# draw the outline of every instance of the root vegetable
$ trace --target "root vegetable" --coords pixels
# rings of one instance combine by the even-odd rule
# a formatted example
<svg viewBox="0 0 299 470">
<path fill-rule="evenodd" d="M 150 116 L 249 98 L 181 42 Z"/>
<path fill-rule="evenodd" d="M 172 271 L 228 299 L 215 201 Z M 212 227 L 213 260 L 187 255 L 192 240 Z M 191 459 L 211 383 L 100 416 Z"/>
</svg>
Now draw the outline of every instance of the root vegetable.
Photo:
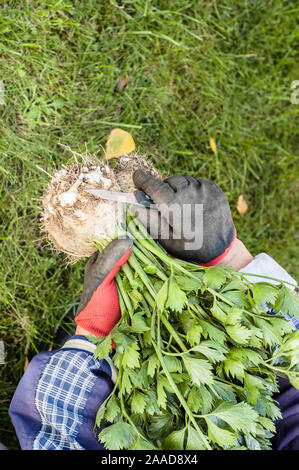
<svg viewBox="0 0 299 470">
<path fill-rule="evenodd" d="M 109 166 L 97 161 L 86 159 L 82 165 L 70 165 L 59 171 L 55 172 L 42 201 L 44 209 L 42 217 L 43 230 L 56 249 L 65 253 L 73 260 L 89 256 L 96 251 L 93 241 L 103 239 L 111 239 L 115 233 L 115 229 L 121 222 L 121 216 L 116 203 L 109 201 L 100 201 L 86 192 L 85 189 L 101 189 L 120 190 L 113 172 Z"/>
<path fill-rule="evenodd" d="M 118 184 L 121 190 L 125 192 L 131 192 L 136 189 L 133 182 L 132 176 L 135 171 L 141 169 L 156 178 L 162 179 L 162 175 L 155 169 L 151 162 L 144 157 L 134 154 L 132 155 L 125 155 L 116 160 L 116 164 L 114 167 L 114 173 Z"/>
<path fill-rule="evenodd" d="M 145 157 L 136 154 L 132 156 L 123 156 L 118 159 L 114 169 L 100 161 L 86 157 L 82 157 L 82 164 L 73 164 L 55 172 L 42 200 L 43 204 L 42 224 L 44 232 L 56 250 L 67 254 L 68 258 L 73 261 L 89 256 L 96 251 L 94 241 L 103 239 L 110 240 L 114 237 L 118 228 L 124 220 L 123 206 L 112 201 L 100 200 L 89 194 L 84 190 L 91 189 L 121 190 L 129 192 L 135 189 L 132 177 L 135 170 L 141 169 L 156 177 L 162 176 Z"/>
</svg>

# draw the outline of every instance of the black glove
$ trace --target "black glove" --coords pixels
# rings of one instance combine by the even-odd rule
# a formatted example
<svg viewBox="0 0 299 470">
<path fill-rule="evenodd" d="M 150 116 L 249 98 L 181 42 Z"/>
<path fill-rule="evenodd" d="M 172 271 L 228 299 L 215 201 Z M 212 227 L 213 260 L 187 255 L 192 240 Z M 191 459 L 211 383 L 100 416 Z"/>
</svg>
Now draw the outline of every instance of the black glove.
<svg viewBox="0 0 299 470">
<path fill-rule="evenodd" d="M 230 250 L 236 237 L 236 233 L 228 201 L 224 193 L 216 183 L 199 178 L 194 178 L 186 175 L 169 177 L 162 182 L 141 170 L 137 170 L 132 177 L 137 188 L 142 190 L 150 197 L 157 207 L 159 211 L 132 206 L 132 211 L 148 230 L 153 239 L 157 239 L 164 248 L 175 257 L 205 265 L 218 264 Z"/>
</svg>

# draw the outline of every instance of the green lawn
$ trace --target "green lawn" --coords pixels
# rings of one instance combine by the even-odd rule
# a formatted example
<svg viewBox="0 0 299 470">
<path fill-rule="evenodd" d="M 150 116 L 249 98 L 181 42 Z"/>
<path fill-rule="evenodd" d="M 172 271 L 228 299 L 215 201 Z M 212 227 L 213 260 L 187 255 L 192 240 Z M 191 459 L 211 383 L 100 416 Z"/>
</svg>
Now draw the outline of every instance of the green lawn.
<svg viewBox="0 0 299 470">
<path fill-rule="evenodd" d="M 38 167 L 50 172 L 71 158 L 62 144 L 80 153 L 88 152 L 102 157 L 107 136 L 112 128 L 121 127 L 133 135 L 138 151 L 149 154 L 158 169 L 165 174 L 186 173 L 217 181 L 228 195 L 239 236 L 254 254 L 265 251 L 271 255 L 296 277 L 298 184 L 298 105 L 290 103 L 291 83 L 299 79 L 298 58 L 298 4 L 281 0 L 194 0 L 152 1 L 148 0 L 110 1 L 86 0 L 82 1 L 52 0 L 45 2 L 31 0 L 23 1 L 0 1 L 0 79 L 4 86 L 4 104 L 0 104 L 0 170 L 1 220 L 0 333 L 5 345 L 5 363 L 0 366 L 0 441 L 14 449 L 18 446 L 7 412 L 13 392 L 23 373 L 25 361 L 39 351 L 51 347 L 54 328 L 81 292 L 84 262 L 68 267 L 62 255 L 55 254 L 41 239 L 39 222 L 40 200 L 49 178 Z M 242 192 L 248 203 L 248 212 L 242 217 L 236 213 L 236 200 Z M 218 152 L 215 157 L 209 146 L 209 137 L 216 139 Z M 117 86 L 122 77 L 130 80 L 121 92 Z"/>
</svg>

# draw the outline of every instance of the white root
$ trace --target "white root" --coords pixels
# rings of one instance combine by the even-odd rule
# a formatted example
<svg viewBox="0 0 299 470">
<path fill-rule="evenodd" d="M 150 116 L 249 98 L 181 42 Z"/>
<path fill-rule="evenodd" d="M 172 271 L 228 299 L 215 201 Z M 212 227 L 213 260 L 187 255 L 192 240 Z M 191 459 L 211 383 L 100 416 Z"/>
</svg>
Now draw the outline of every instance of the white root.
<svg viewBox="0 0 299 470">
<path fill-rule="evenodd" d="M 155 176 L 159 176 L 158 172 L 154 169 L 151 163 L 136 155 L 122 157 L 118 160 L 114 169 L 107 164 L 100 161 L 96 161 L 86 156 L 81 156 L 82 164 L 78 163 L 79 154 L 72 152 L 76 163 L 71 165 L 65 165 L 51 177 L 51 181 L 43 198 L 44 210 L 42 216 L 43 230 L 56 249 L 67 254 L 69 259 L 73 261 L 89 256 L 97 250 L 93 242 L 100 239 L 110 240 L 115 237 L 117 228 L 122 224 L 124 217 L 124 206 L 115 202 L 96 198 L 84 190 L 88 189 L 103 189 L 115 191 L 124 190 L 131 191 L 135 189 L 132 178 L 132 174 L 136 169 L 141 168 Z"/>
</svg>

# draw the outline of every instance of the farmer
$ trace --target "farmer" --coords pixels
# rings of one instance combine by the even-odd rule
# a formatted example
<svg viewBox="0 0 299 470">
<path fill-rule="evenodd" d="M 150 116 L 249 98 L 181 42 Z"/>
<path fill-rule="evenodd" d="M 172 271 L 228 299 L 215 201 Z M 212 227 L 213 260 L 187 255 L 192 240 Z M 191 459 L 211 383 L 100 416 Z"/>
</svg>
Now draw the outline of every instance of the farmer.
<svg viewBox="0 0 299 470">
<path fill-rule="evenodd" d="M 104 449 L 93 433 L 96 414 L 100 405 L 112 391 L 116 378 L 116 372 L 110 358 L 102 361 L 94 359 L 93 353 L 96 346 L 87 339 L 87 335 L 107 336 L 120 317 L 120 311 L 116 286 L 114 278 L 122 265 L 126 263 L 132 249 L 132 242 L 127 239 L 116 239 L 102 253 L 94 255 L 86 265 L 83 291 L 75 320 L 77 324 L 75 335 L 69 338 L 58 350 L 40 353 L 33 358 L 19 384 L 11 402 L 9 412 L 22 449 L 58 450 L 79 449 Z M 295 282 L 281 266 L 264 252 L 253 257 L 237 237 L 227 198 L 217 184 L 208 181 L 187 176 L 176 176 L 168 178 L 162 182 L 139 170 L 135 172 L 133 178 L 136 185 L 150 196 L 159 209 L 174 202 L 179 206 L 186 204 L 203 204 L 201 228 L 195 224 L 197 220 L 192 213 L 189 222 L 194 229 L 202 230 L 202 245 L 199 249 L 185 250 L 185 240 L 176 238 L 172 235 L 175 231 L 175 217 L 170 222 L 170 238 L 161 240 L 158 228 L 159 216 L 158 211 L 153 222 L 154 227 L 147 226 L 146 217 L 148 209 L 137 210 L 139 219 L 151 230 L 156 230 L 156 236 L 167 250 L 175 257 L 196 262 L 203 265 L 229 265 L 242 272 L 259 274 L 278 278 L 284 281 Z M 280 450 L 299 450 L 299 391 L 294 389 L 286 380 L 280 380 L 279 402 L 283 417 L 276 422 L 276 434 L 273 441 L 273 448 Z M 294 318 L 287 317 L 298 328 Z M 254 277 L 256 281 L 261 279 Z"/>
</svg>

